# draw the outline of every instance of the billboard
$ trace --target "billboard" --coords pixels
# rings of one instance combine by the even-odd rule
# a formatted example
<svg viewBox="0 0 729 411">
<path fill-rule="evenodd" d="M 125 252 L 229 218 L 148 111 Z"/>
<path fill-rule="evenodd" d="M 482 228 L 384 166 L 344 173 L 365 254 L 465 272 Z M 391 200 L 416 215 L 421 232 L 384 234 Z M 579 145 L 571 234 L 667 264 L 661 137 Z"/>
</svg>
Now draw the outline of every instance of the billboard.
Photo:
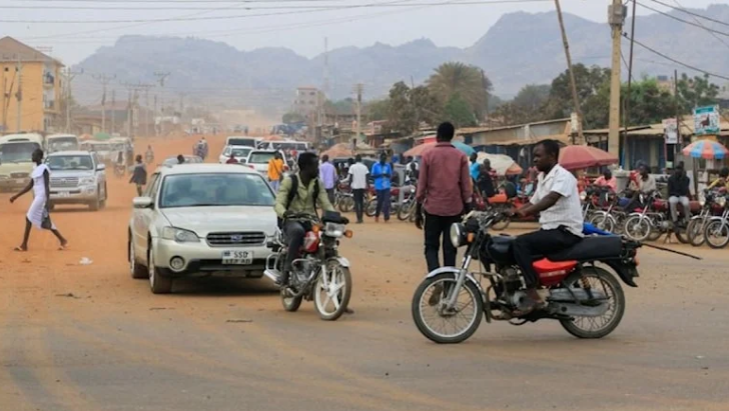
<svg viewBox="0 0 729 411">
<path fill-rule="evenodd" d="M 713 106 L 699 107 L 694 109 L 694 123 L 695 135 L 714 135 L 720 133 L 720 114 L 719 105 Z"/>
<path fill-rule="evenodd" d="M 662 120 L 664 131 L 665 144 L 678 144 L 678 130 L 677 121 L 677 118 L 667 119 Z"/>
</svg>

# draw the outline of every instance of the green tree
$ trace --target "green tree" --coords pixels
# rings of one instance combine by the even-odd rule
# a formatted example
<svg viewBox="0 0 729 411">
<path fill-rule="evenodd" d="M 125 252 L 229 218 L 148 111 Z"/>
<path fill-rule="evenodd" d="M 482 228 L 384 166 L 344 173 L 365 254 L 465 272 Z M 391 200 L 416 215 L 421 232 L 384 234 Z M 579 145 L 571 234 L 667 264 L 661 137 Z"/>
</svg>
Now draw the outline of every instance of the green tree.
<svg viewBox="0 0 729 411">
<path fill-rule="evenodd" d="M 717 85 L 710 82 L 709 75 L 705 74 L 703 77 L 697 76 L 690 78 L 687 74 L 683 73 L 677 85 L 680 109 L 684 115 L 692 113 L 695 107 L 713 105 L 717 104 L 717 99 L 720 89 Z"/>
<path fill-rule="evenodd" d="M 467 101 L 456 92 L 449 100 L 444 109 L 445 120 L 453 123 L 456 128 L 463 127 L 478 125 L 478 122 Z"/>
<path fill-rule="evenodd" d="M 365 104 L 364 110 L 367 114 L 369 120 L 372 121 L 387 120 L 390 107 L 390 99 L 381 99 L 379 100 L 371 101 Z"/>
<path fill-rule="evenodd" d="M 601 100 L 603 96 L 598 96 L 610 82 L 610 69 L 597 66 L 587 67 L 582 64 L 577 64 L 572 66 L 574 74 L 578 97 L 586 124 L 588 116 L 586 110 L 593 107 L 598 107 L 602 104 Z M 549 99 L 545 107 L 545 113 L 548 118 L 568 118 L 574 110 L 573 100 L 571 90 L 569 72 L 566 70 L 552 81 L 550 91 Z"/>
<path fill-rule="evenodd" d="M 394 84 L 389 93 L 389 109 L 387 119 L 391 129 L 399 132 L 404 135 L 411 135 L 418 127 L 418 123 L 416 117 L 416 113 L 410 102 L 410 88 L 402 81 Z"/>
<path fill-rule="evenodd" d="M 409 93 L 409 99 L 415 113 L 417 123 L 425 122 L 430 125 L 434 125 L 441 118 L 442 109 L 438 100 L 430 91 L 426 86 L 418 86 L 411 89 Z"/>
<path fill-rule="evenodd" d="M 491 82 L 481 69 L 477 67 L 458 62 L 451 62 L 443 64 L 436 69 L 427 82 L 428 87 L 431 93 L 443 104 L 450 102 L 451 98 L 457 94 L 467 103 L 470 111 L 479 118 L 483 118 L 488 106 L 489 93 L 492 87 Z"/>
<path fill-rule="evenodd" d="M 282 122 L 285 124 L 291 124 L 295 123 L 304 122 L 305 120 L 304 116 L 299 113 L 293 112 L 286 112 L 282 117 Z"/>
</svg>

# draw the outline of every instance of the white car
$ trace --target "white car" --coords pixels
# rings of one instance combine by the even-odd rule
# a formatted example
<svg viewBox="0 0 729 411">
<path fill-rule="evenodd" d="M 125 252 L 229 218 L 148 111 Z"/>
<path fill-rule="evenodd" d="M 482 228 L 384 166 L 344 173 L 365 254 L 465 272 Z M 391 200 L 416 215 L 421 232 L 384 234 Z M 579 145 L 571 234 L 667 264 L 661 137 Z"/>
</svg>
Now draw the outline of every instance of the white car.
<svg viewBox="0 0 729 411">
<path fill-rule="evenodd" d="M 188 164 L 181 166 L 162 166 L 151 175 L 144 196 L 134 199 L 128 234 L 128 256 L 132 278 L 149 278 L 152 293 L 170 293 L 174 278 L 216 275 L 255 278 L 262 278 L 266 259 L 271 252 L 265 245 L 274 237 L 277 227 L 277 219 L 274 209 L 275 195 L 261 175 L 247 167 L 234 167 L 217 164 Z"/>
<path fill-rule="evenodd" d="M 269 161 L 274 158 L 277 151 L 271 150 L 252 150 L 249 154 L 247 159 L 245 163 L 248 167 L 253 169 L 259 172 L 262 176 L 267 176 L 268 168 Z M 282 152 L 280 152 L 283 158 L 284 165 L 288 164 L 285 154 Z"/>
<path fill-rule="evenodd" d="M 50 208 L 52 209 L 59 204 L 87 204 L 92 211 L 96 211 L 104 207 L 108 197 L 105 165 L 99 161 L 96 155 L 87 151 L 60 151 L 47 155 L 46 162 L 50 170 L 50 179 L 49 183 L 50 193 Z"/>
<path fill-rule="evenodd" d="M 240 163 L 246 163 L 249 154 L 253 149 L 252 147 L 242 146 L 226 146 L 222 152 L 219 157 L 219 164 L 226 164 L 230 158 L 233 153 L 235 159 Z"/>
</svg>

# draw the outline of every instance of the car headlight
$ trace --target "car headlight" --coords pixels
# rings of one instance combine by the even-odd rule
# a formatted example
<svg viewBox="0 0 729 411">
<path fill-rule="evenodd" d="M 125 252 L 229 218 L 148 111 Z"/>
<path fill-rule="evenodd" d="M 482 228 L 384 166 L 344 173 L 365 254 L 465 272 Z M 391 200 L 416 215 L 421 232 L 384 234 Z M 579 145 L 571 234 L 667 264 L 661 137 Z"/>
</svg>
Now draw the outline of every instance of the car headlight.
<svg viewBox="0 0 729 411">
<path fill-rule="evenodd" d="M 450 232 L 450 239 L 453 246 L 457 248 L 465 244 L 466 243 L 465 228 L 462 223 L 455 223 L 451 225 Z"/>
<path fill-rule="evenodd" d="M 92 177 L 84 177 L 79 180 L 80 185 L 94 185 L 95 183 L 95 179 Z"/>
<path fill-rule="evenodd" d="M 162 230 L 162 238 L 168 240 L 173 240 L 180 243 L 189 242 L 199 242 L 199 238 L 196 233 L 191 231 L 178 228 L 174 227 L 164 227 Z"/>
<path fill-rule="evenodd" d="M 330 237 L 338 238 L 343 236 L 345 231 L 345 225 L 341 224 L 330 223 L 326 223 L 324 231 L 324 235 Z"/>
<path fill-rule="evenodd" d="M 7 175 L 0 175 L 0 180 L 8 179 L 10 177 Z"/>
</svg>

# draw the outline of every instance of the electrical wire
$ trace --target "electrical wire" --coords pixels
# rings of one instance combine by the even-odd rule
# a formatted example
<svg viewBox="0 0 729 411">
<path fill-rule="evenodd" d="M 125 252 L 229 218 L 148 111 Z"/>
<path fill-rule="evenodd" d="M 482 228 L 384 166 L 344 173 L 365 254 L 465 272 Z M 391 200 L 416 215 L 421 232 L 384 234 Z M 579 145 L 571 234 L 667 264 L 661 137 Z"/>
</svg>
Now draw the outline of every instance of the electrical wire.
<svg viewBox="0 0 729 411">
<path fill-rule="evenodd" d="M 729 37 L 729 33 L 714 29 L 682 19 L 665 12 L 659 10 L 636 1 L 636 4 L 644 8 L 652 11 L 672 19 L 694 27 L 701 28 L 708 31 L 721 35 Z"/>
<path fill-rule="evenodd" d="M 650 1 L 689 15 L 700 18 L 719 24 L 729 27 L 729 23 L 719 20 L 697 13 L 691 11 L 684 8 L 678 2 L 674 0 L 678 5 L 680 7 L 673 6 L 662 1 L 658 0 L 650 0 Z"/>
<path fill-rule="evenodd" d="M 725 80 L 729 81 L 729 76 L 726 76 L 714 73 L 701 69 L 678 60 L 664 54 L 638 41 L 633 39 L 634 43 L 651 52 L 665 59 L 673 62 L 686 68 L 705 74 Z M 630 40 L 630 38 L 627 33 L 623 33 L 624 37 Z"/>
<path fill-rule="evenodd" d="M 726 47 L 729 48 L 729 43 L 717 35 L 717 34 L 707 30 L 708 28 L 696 17 L 692 17 L 695 22 L 700 25 L 706 30 L 710 33 L 709 34 L 720 42 Z M 680 7 L 684 7 L 677 1 L 679 0 L 672 0 Z M 691 13 L 692 15 L 695 13 Z"/>
</svg>

